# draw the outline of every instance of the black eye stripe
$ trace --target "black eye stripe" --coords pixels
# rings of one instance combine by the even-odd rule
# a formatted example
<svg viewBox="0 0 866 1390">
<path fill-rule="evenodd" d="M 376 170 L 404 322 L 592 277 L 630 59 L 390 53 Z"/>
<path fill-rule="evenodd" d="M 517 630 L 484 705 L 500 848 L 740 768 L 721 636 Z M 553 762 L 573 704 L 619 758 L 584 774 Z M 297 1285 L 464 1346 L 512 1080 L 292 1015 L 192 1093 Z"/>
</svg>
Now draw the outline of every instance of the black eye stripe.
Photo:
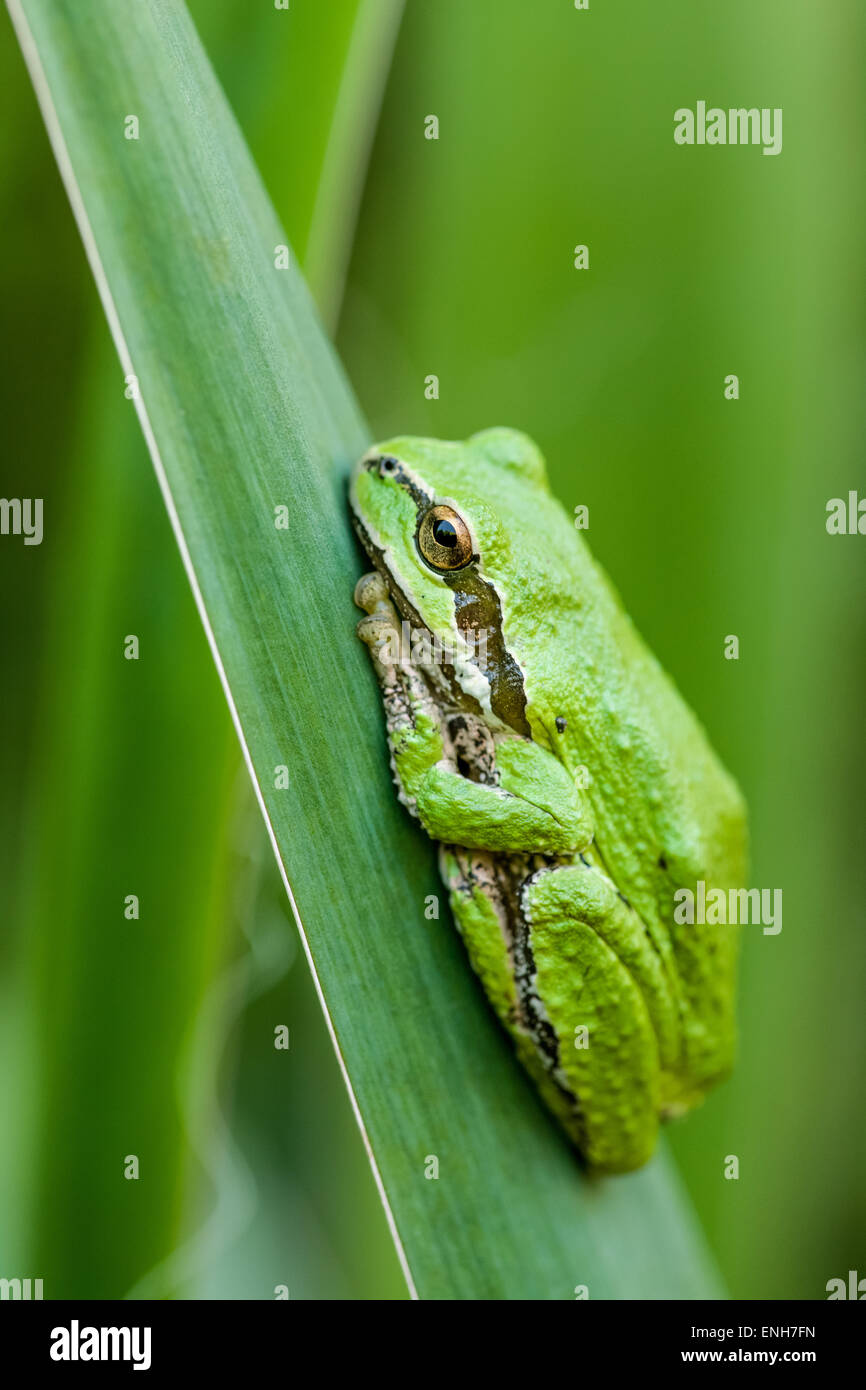
<svg viewBox="0 0 866 1390">
<path fill-rule="evenodd" d="M 395 483 L 409 495 L 418 508 L 430 504 L 430 498 L 409 475 L 403 462 L 397 456 L 372 454 L 365 459 L 363 466 L 367 472 L 378 473 L 380 478 L 385 478 Z"/>
<path fill-rule="evenodd" d="M 474 564 L 468 563 L 463 566 L 437 570 L 440 578 L 453 592 L 456 623 L 466 636 L 483 629 L 487 635 L 487 661 L 483 671 L 491 686 L 491 707 L 495 715 L 523 737 L 532 738 L 526 715 L 526 697 L 521 669 L 506 647 L 499 598 L 494 585 L 481 579 Z M 356 518 L 356 529 L 364 547 L 386 579 L 400 611 L 417 626 L 425 626 L 424 620 L 395 583 L 382 553 L 373 542 L 362 522 Z M 387 476 L 411 496 L 416 506 L 416 546 L 424 517 L 434 504 L 432 496 L 408 475 L 403 464 L 396 459 L 396 468 L 388 469 Z M 481 714 L 477 700 L 462 690 L 450 666 L 446 672 L 457 703 Z M 371 456 L 364 463 L 366 470 L 382 472 L 383 460 L 392 456 Z M 437 540 L 443 551 L 451 549 Z M 470 554 L 470 561 L 478 557 Z"/>
</svg>

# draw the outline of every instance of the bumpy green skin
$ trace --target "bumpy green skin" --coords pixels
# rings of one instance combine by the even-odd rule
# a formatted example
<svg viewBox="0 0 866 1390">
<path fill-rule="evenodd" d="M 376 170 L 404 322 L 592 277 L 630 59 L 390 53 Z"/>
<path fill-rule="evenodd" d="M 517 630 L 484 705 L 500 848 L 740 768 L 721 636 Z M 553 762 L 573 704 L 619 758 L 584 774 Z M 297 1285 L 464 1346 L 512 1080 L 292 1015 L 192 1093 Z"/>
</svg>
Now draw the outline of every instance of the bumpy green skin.
<svg viewBox="0 0 866 1390">
<path fill-rule="evenodd" d="M 481 879 L 458 852 L 443 851 L 443 870 L 457 921 L 474 967 L 542 1093 L 590 1164 L 610 1172 L 636 1168 L 651 1155 L 660 1118 L 689 1109 L 732 1066 L 736 931 L 731 926 L 677 925 L 672 917 L 677 888 L 739 888 L 746 876 L 745 810 L 739 790 L 712 752 L 702 728 L 636 632 L 613 589 L 547 485 L 543 459 L 533 442 L 519 432 L 494 428 L 463 442 L 398 437 L 371 452 L 397 458 L 413 489 L 362 462 L 353 476 L 351 502 L 360 533 L 401 613 L 424 625 L 448 646 L 462 641 L 455 620 L 455 584 L 427 566 L 414 541 L 421 496 L 456 507 L 469 526 L 477 556 L 470 567 L 499 599 L 503 644 L 524 678 L 525 728 L 513 728 L 481 700 L 477 671 L 458 672 L 458 682 L 493 737 L 495 782 L 468 781 L 456 765 L 442 732 L 450 701 L 415 672 L 403 714 L 388 721 L 392 760 L 402 797 L 435 840 L 475 851 Z M 555 1036 L 558 1056 L 553 1072 L 532 1041 L 516 987 L 514 951 L 486 878 L 503 870 L 517 893 L 534 969 L 533 991 Z M 364 621 L 358 627 L 376 657 L 378 635 Z M 378 667 L 386 698 L 395 678 Z M 585 1029 L 586 1046 L 575 1046 L 576 1030 Z"/>
</svg>

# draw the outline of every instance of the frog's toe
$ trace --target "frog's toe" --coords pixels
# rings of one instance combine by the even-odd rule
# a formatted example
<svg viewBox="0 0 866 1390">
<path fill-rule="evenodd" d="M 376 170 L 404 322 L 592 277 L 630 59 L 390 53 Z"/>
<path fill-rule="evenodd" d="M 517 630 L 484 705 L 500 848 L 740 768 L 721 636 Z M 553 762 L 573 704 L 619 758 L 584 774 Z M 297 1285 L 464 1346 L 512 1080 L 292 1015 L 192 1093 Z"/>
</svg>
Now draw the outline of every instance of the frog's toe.
<svg viewBox="0 0 866 1390">
<path fill-rule="evenodd" d="M 378 611 L 367 615 L 360 619 L 356 626 L 356 632 L 361 641 L 374 650 L 382 646 L 393 634 L 397 636 L 391 617 L 387 612 Z"/>
<path fill-rule="evenodd" d="M 373 571 L 365 574 L 358 580 L 354 592 L 354 603 L 368 614 L 372 614 L 378 606 L 386 604 L 389 598 L 387 586 L 379 571 Z"/>
</svg>

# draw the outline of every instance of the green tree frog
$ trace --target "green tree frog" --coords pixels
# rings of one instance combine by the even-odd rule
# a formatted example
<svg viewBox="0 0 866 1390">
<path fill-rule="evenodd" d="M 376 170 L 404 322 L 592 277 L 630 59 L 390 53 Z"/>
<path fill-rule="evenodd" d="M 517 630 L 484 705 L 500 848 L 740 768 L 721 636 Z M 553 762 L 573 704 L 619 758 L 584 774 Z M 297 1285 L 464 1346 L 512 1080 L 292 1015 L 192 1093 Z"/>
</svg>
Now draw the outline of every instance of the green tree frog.
<svg viewBox="0 0 866 1390">
<path fill-rule="evenodd" d="M 591 1167 L 610 1172 L 634 1170 L 652 1154 L 660 1121 L 690 1109 L 732 1066 L 736 943 L 734 927 L 676 924 L 673 897 L 680 888 L 740 886 L 746 871 L 746 821 L 741 793 L 710 747 L 703 729 L 637 633 L 610 582 L 548 487 L 544 461 L 536 445 L 520 431 L 494 427 L 459 443 L 405 436 L 371 448 L 353 471 L 349 492 L 354 525 L 374 568 L 357 583 L 358 634 L 369 650 L 383 696 L 390 757 L 399 798 L 439 845 L 441 870 L 457 927 L 486 994 L 544 1100 Z"/>
</svg>

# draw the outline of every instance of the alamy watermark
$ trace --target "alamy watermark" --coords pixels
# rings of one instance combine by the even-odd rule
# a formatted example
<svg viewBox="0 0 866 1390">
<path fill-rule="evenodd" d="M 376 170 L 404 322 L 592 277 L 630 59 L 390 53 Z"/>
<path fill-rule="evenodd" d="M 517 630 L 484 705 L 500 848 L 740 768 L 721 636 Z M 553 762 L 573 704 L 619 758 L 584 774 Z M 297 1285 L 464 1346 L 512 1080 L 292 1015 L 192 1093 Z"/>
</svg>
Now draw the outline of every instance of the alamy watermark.
<svg viewBox="0 0 866 1390">
<path fill-rule="evenodd" d="M 43 1278 L 0 1278 L 0 1300 L 26 1301 L 43 1299 Z"/>
<path fill-rule="evenodd" d="M 414 627 L 404 618 L 399 632 L 393 627 L 388 630 L 377 653 L 379 660 L 385 664 L 399 665 L 404 664 L 423 667 L 454 664 L 455 654 L 453 649 L 444 645 L 438 635 L 422 627 Z M 487 628 L 468 629 L 462 633 L 466 646 L 459 653 L 461 659 L 473 661 L 483 669 L 487 669 Z"/>
<path fill-rule="evenodd" d="M 152 1331 L 150 1327 L 112 1326 L 81 1326 L 77 1319 L 73 1319 L 68 1327 L 60 1325 L 52 1329 L 49 1355 L 53 1361 L 118 1361 L 131 1362 L 133 1371 L 146 1370 L 151 1367 L 151 1345 Z"/>
<path fill-rule="evenodd" d="M 20 498 L 2 499 L 0 501 L 0 535 L 9 535 L 24 536 L 24 545 L 38 545 L 42 543 L 43 535 L 43 499 Z"/>
<path fill-rule="evenodd" d="M 675 890 L 673 921 L 679 925 L 762 925 L 764 935 L 776 935 L 782 930 L 782 889 L 737 889 L 707 888 L 705 881 L 699 880 L 694 891 L 688 887 Z"/>
<path fill-rule="evenodd" d="M 674 112 L 674 141 L 679 145 L 763 145 L 762 155 L 777 156 L 782 150 L 783 135 L 782 130 L 783 108 L 728 108 L 708 107 L 706 101 L 698 100 L 695 110 L 680 107 Z"/>
</svg>

